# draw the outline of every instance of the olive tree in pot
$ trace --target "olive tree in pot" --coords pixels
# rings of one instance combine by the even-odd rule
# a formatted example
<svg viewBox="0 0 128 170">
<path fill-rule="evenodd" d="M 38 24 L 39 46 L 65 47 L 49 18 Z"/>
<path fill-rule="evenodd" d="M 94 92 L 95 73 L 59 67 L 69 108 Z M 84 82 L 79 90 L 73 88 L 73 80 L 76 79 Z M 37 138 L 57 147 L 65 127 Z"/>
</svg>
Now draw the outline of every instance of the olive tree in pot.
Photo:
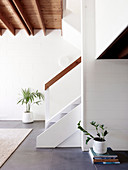
<svg viewBox="0 0 128 170">
<path fill-rule="evenodd" d="M 30 88 L 26 89 L 22 89 L 22 94 L 20 95 L 22 95 L 20 99 L 17 104 L 21 103 L 22 105 L 25 104 L 26 106 L 26 110 L 23 114 L 22 121 L 24 123 L 32 123 L 33 121 L 33 113 L 31 111 L 31 106 L 35 104 L 39 105 L 42 101 L 43 99 L 44 101 L 44 95 L 37 90 L 34 92 L 33 90 L 32 92 Z"/>
<path fill-rule="evenodd" d="M 95 153 L 99 154 L 103 154 L 107 152 L 107 147 L 105 138 L 108 133 L 108 132 L 103 124 L 99 124 L 94 121 L 90 122 L 91 125 L 94 126 L 96 131 L 97 137 L 95 137 L 86 130 L 80 125 L 81 121 L 78 121 L 80 122 L 76 125 L 78 125 L 78 129 L 79 129 L 87 136 L 86 143 L 87 145 L 88 143 L 92 138 L 93 140 L 93 149 Z"/>
</svg>

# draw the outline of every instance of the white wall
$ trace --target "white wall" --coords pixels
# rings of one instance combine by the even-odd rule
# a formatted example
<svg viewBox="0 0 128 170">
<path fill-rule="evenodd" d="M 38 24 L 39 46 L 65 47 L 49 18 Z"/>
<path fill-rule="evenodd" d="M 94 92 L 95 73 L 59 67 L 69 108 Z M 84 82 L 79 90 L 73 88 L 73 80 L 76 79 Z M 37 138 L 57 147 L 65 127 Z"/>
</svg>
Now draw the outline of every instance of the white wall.
<svg viewBox="0 0 128 170">
<path fill-rule="evenodd" d="M 45 82 L 50 79 L 54 75 L 63 69 L 59 66 L 58 61 L 60 57 L 69 57 L 71 63 L 75 59 L 80 56 L 80 51 L 76 48 L 64 41 L 59 30 L 53 31 L 49 31 L 48 36 L 44 36 L 41 30 L 34 36 L 28 36 L 24 30 L 20 30 L 15 37 L 7 30 L 0 38 L 0 119 L 14 120 L 18 120 L 22 118 L 22 113 L 25 109 L 24 106 L 18 105 L 16 104 L 18 100 L 18 95 L 20 92 L 21 88 L 26 88 L 30 87 L 34 89 L 37 89 L 43 92 L 43 87 Z M 55 114 L 56 109 L 58 109 L 66 103 L 62 100 L 58 100 L 59 96 L 62 98 L 67 92 L 66 88 L 69 81 L 69 88 L 72 82 L 67 79 L 66 86 L 63 82 L 63 90 L 60 91 L 60 95 L 56 92 L 58 91 L 54 91 L 55 94 L 53 98 L 51 98 L 51 102 L 57 100 L 57 103 L 51 104 L 52 110 Z M 74 91 L 68 90 L 68 101 L 73 99 L 79 93 L 80 95 L 80 88 L 78 89 L 80 83 L 79 76 L 80 78 L 79 71 L 76 71 L 76 73 L 73 73 L 72 81 L 75 81 L 74 87 Z M 34 113 L 35 119 L 44 119 L 44 103 L 38 107 L 34 105 L 32 109 Z M 59 89 L 62 84 L 59 84 L 58 87 Z M 78 81 L 78 85 L 77 83 L 76 79 Z"/>
<path fill-rule="evenodd" d="M 69 14 L 69 15 L 63 18 L 62 23 L 63 34 L 63 38 L 74 46 L 79 49 L 81 49 L 81 35 L 80 20 L 80 16 L 75 17 L 77 16 L 73 14 Z"/>
<path fill-rule="evenodd" d="M 89 122 L 93 120 L 97 121 L 104 124 L 108 127 L 109 132 L 108 141 L 108 145 L 112 147 L 114 149 L 128 149 L 128 132 L 127 134 L 128 128 L 128 87 L 128 61 L 112 61 L 108 60 L 110 61 L 97 61 L 91 62 L 86 65 L 86 73 L 87 71 L 86 78 L 86 93 L 85 98 L 86 96 L 85 109 L 85 118 L 86 126 L 89 130 L 90 129 Z"/>
<path fill-rule="evenodd" d="M 79 0 L 67 0 L 66 3 L 66 9 L 64 11 L 62 22 L 63 38 L 73 45 L 77 48 L 81 50 L 81 1 Z"/>
<path fill-rule="evenodd" d="M 66 0 L 66 8 L 72 11 L 73 13 L 80 14 L 81 8 L 81 1 L 79 0 Z"/>
<path fill-rule="evenodd" d="M 82 51 L 83 55 L 83 74 L 84 80 L 83 91 L 84 92 L 83 99 L 83 117 L 84 121 L 83 123 L 86 128 L 94 133 L 92 129 L 89 124 L 90 121 L 95 120 L 106 125 L 108 127 L 109 133 L 107 140 L 108 142 L 108 146 L 110 146 L 114 149 L 121 149 L 128 150 L 128 123 L 127 125 L 128 119 L 128 60 L 95 60 L 97 51 L 97 55 L 101 53 L 113 40 L 125 27 L 127 23 L 127 19 L 125 15 L 128 15 L 128 11 L 126 11 L 126 6 L 128 6 L 128 1 L 124 1 L 120 0 L 117 1 L 113 0 L 110 1 L 106 0 L 95 0 L 97 1 L 89 0 L 82 0 L 83 6 L 83 20 L 83 29 L 82 33 L 83 39 L 83 47 Z M 85 150 L 90 146 L 85 145 L 85 138 L 84 140 L 83 145 L 83 150 Z M 93 14 L 96 13 L 96 16 Z M 89 45 L 92 43 L 92 46 Z"/>
</svg>

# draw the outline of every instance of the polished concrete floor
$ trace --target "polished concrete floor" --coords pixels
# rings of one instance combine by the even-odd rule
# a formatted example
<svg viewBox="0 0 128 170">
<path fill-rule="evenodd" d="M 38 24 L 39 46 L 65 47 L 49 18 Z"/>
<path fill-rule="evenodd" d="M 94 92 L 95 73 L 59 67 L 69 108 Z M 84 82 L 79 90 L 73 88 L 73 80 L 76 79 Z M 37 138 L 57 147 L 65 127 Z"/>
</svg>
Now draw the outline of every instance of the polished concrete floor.
<svg viewBox="0 0 128 170">
<path fill-rule="evenodd" d="M 36 136 L 40 134 L 44 129 L 44 122 L 35 122 L 32 124 L 23 124 L 19 121 L 0 121 L 0 128 L 33 128 L 33 130 L 31 133 L 19 147 L 7 161 L 0 170 L 128 170 L 128 152 L 117 152 L 119 156 L 121 163 L 120 165 L 92 165 L 88 152 L 82 152 L 80 148 L 69 148 L 45 149 L 36 149 Z"/>
</svg>

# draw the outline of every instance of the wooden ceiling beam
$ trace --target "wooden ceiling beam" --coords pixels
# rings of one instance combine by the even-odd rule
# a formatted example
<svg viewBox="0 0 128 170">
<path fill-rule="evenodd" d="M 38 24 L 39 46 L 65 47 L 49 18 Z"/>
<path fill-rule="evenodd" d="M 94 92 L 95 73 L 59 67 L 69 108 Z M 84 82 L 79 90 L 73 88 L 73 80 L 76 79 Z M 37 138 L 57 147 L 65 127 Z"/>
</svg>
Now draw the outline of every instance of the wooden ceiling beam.
<svg viewBox="0 0 128 170">
<path fill-rule="evenodd" d="M 0 36 L 2 36 L 2 29 L 0 27 Z"/>
<path fill-rule="evenodd" d="M 12 0 L 17 9 L 20 14 L 22 18 L 29 30 L 32 35 L 34 35 L 34 31 L 29 21 L 27 16 L 24 11 L 19 0 Z"/>
<path fill-rule="evenodd" d="M 61 0 L 61 36 L 63 36 L 62 24 L 63 14 L 63 0 Z"/>
<path fill-rule="evenodd" d="M 8 2 L 11 7 L 13 11 L 17 16 L 21 22 L 22 24 L 22 25 L 28 34 L 29 36 L 31 34 L 29 30 L 24 21 L 20 15 L 20 14 L 16 8 L 16 7 L 12 1 L 13 0 L 8 0 Z"/>
<path fill-rule="evenodd" d="M 46 30 L 43 17 L 41 12 L 40 3 L 39 5 L 39 0 L 35 0 L 35 6 L 37 10 L 38 14 L 41 27 L 43 30 L 45 36 L 46 34 Z"/>
<path fill-rule="evenodd" d="M 0 12 L 0 19 L 7 28 L 8 29 L 9 29 L 12 34 L 15 35 L 15 30 L 11 23 L 9 23 L 7 18 Z"/>
</svg>

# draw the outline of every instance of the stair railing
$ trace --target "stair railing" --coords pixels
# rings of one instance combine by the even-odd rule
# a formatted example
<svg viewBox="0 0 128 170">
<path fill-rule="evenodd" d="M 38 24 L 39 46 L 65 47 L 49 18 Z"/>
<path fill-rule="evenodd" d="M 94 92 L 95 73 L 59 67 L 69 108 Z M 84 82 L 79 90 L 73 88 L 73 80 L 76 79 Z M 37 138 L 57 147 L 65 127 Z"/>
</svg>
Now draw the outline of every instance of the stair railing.
<svg viewBox="0 0 128 170">
<path fill-rule="evenodd" d="M 50 105 L 49 90 L 50 86 L 51 86 L 60 79 L 74 68 L 81 63 L 81 57 L 80 57 L 71 64 L 63 70 L 58 74 L 55 76 L 45 84 L 45 104 L 46 102 L 45 109 L 45 121 L 47 122 L 50 118 Z"/>
</svg>

